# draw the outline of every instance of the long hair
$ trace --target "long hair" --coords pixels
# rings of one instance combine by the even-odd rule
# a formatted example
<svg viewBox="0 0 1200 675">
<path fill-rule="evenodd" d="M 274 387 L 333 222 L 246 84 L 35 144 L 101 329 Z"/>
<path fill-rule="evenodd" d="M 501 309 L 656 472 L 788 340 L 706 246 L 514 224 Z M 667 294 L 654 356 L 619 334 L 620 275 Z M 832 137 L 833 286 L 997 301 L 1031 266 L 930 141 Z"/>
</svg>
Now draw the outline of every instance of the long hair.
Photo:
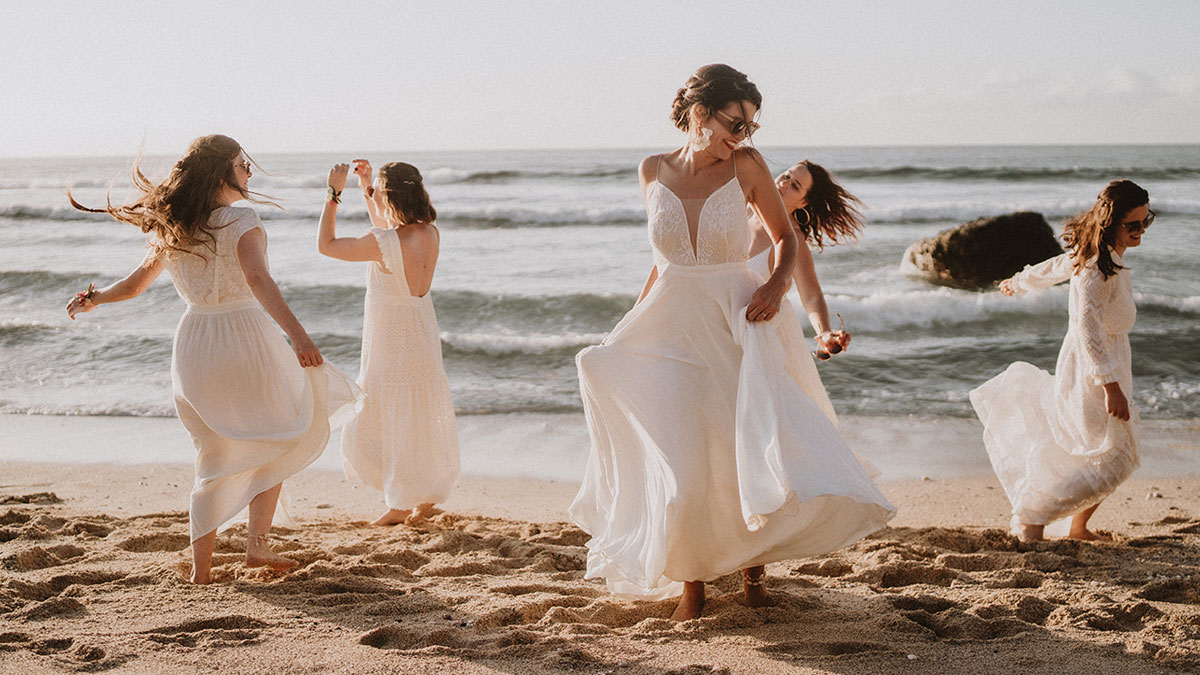
<svg viewBox="0 0 1200 675">
<path fill-rule="evenodd" d="M 1079 274 L 1093 257 L 1105 279 L 1116 274 L 1123 267 L 1113 262 L 1111 248 L 1115 245 L 1117 230 L 1126 215 L 1135 208 L 1148 204 L 1149 196 L 1147 191 L 1131 181 L 1123 179 L 1110 182 L 1100 193 L 1095 204 L 1088 210 L 1077 214 L 1066 221 L 1062 238 L 1071 254 L 1073 273 Z"/>
<path fill-rule="evenodd" d="M 132 167 L 132 183 L 143 195 L 132 202 L 114 207 L 109 194 L 106 198 L 106 207 L 97 209 L 84 206 L 75 200 L 68 189 L 67 194 L 70 205 L 79 210 L 92 213 L 106 213 L 118 221 L 130 223 L 150 235 L 150 246 L 156 253 L 181 252 L 206 257 L 193 249 L 206 248 L 215 254 L 215 238 L 208 224 L 209 216 L 215 207 L 214 203 L 224 186 L 234 187 L 244 199 L 260 203 L 272 202 L 254 198 L 256 194 L 240 187 L 234 171 L 234 162 L 243 152 L 241 146 L 228 136 L 214 134 L 195 139 L 184 154 L 175 164 L 166 180 L 155 184 L 140 171 L 141 152 Z"/>
<path fill-rule="evenodd" d="M 380 187 L 384 191 L 390 217 L 402 225 L 417 223 L 433 223 L 437 217 L 437 213 L 431 202 L 423 183 L 423 179 L 418 169 L 410 164 L 399 162 L 391 162 L 382 166 L 379 170 Z"/>
<path fill-rule="evenodd" d="M 807 202 L 805 207 L 792 211 L 792 217 L 806 240 L 815 244 L 822 251 L 825 245 L 824 238 L 828 238 L 830 245 L 835 245 L 846 239 L 856 239 L 864 226 L 864 218 L 860 210 L 863 204 L 860 200 L 837 183 L 825 168 L 808 160 L 799 163 L 807 168 L 812 178 L 812 184 L 805 198 Z"/>
<path fill-rule="evenodd" d="M 705 113 L 710 115 L 732 102 L 749 101 L 757 108 L 761 108 L 762 97 L 758 89 L 745 74 L 725 64 L 711 64 L 699 68 L 686 82 L 684 87 L 678 90 L 672 104 L 671 118 L 676 127 L 683 131 L 687 131 L 690 124 L 688 112 L 696 104 L 702 105 Z"/>
</svg>

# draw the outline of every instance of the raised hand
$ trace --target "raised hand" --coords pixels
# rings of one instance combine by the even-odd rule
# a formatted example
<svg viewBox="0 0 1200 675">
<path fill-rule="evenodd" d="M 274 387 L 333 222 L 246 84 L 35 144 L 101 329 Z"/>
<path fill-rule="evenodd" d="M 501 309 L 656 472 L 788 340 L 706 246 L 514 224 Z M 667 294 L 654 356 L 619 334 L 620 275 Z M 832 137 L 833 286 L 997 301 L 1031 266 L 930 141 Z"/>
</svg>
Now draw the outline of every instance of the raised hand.
<svg viewBox="0 0 1200 675">
<path fill-rule="evenodd" d="M 349 169 L 349 164 L 344 163 L 334 164 L 330 171 L 328 181 L 328 185 L 336 191 L 341 192 L 344 188 L 347 180 L 347 176 Z"/>
<path fill-rule="evenodd" d="M 372 179 L 373 175 L 372 168 L 369 161 L 365 159 L 353 159 L 354 167 L 353 171 L 358 178 L 360 186 L 365 192 L 372 184 Z"/>
</svg>

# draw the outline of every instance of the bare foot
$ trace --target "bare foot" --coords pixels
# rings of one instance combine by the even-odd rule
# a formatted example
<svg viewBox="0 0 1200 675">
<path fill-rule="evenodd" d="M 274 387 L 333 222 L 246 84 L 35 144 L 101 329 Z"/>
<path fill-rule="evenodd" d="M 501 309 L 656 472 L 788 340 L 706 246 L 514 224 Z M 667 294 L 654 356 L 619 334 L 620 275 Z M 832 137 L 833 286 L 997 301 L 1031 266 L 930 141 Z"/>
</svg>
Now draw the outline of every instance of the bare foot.
<svg viewBox="0 0 1200 675">
<path fill-rule="evenodd" d="M 434 513 L 434 503 L 422 503 L 414 510 L 412 514 L 405 519 L 405 524 L 411 526 L 419 524 L 424 521 Z"/>
<path fill-rule="evenodd" d="M 297 567 L 299 562 L 279 555 L 270 550 L 265 535 L 247 536 L 246 561 L 246 567 L 261 567 L 265 566 L 277 571 L 287 571 Z"/>
<path fill-rule="evenodd" d="M 385 526 L 390 526 L 404 523 L 410 516 L 412 510 L 390 509 L 371 523 L 372 525 Z"/>
<path fill-rule="evenodd" d="M 204 585 L 212 583 L 211 570 L 199 571 L 187 563 L 180 562 L 174 567 L 183 578 L 187 579 L 191 584 Z"/>
<path fill-rule="evenodd" d="M 705 595 L 704 582 L 685 582 L 684 591 L 678 604 L 671 617 L 672 620 L 681 621 L 700 618 L 705 602 Z"/>
<path fill-rule="evenodd" d="M 744 594 L 747 605 L 751 607 L 764 607 L 770 604 L 769 597 L 766 591 L 766 581 L 765 566 L 756 566 L 742 570 L 743 586 Z"/>
<path fill-rule="evenodd" d="M 1027 543 L 1031 542 L 1044 540 L 1044 525 L 1031 525 L 1023 523 L 1019 525 L 1018 538 L 1021 542 Z"/>
<path fill-rule="evenodd" d="M 1104 532 L 1094 532 L 1086 528 L 1079 530 L 1072 529 L 1068 534 L 1068 538 L 1089 541 L 1113 541 L 1112 535 Z"/>
</svg>

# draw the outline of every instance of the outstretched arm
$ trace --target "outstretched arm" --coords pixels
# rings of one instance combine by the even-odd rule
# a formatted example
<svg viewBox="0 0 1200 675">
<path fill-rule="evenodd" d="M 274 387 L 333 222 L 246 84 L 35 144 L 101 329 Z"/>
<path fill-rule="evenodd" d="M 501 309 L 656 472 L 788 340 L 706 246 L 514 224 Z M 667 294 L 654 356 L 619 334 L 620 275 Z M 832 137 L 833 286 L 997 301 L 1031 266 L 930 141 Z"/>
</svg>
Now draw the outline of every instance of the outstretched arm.
<svg viewBox="0 0 1200 675">
<path fill-rule="evenodd" d="M 78 313 L 91 311 L 99 304 L 118 302 L 138 296 L 154 282 L 163 270 L 163 264 L 158 254 L 152 250 L 147 253 L 140 265 L 124 278 L 104 288 L 92 291 L 90 295 L 80 293 L 68 303 L 66 309 L 71 319 Z"/>
<path fill-rule="evenodd" d="M 338 204 L 334 199 L 326 198 L 320 222 L 317 245 L 318 252 L 332 258 L 348 261 L 382 261 L 382 255 L 373 235 L 369 232 L 357 238 L 337 238 L 336 233 L 336 216 Z M 349 164 L 336 164 L 330 171 L 328 185 L 337 192 L 341 192 L 345 187 Z"/>
<path fill-rule="evenodd" d="M 323 357 L 303 327 L 290 309 L 269 272 L 266 253 L 266 236 L 261 228 L 255 227 L 243 234 L 237 243 L 237 256 L 247 282 L 254 296 L 290 339 L 294 351 L 302 367 L 317 366 L 323 364 Z"/>
</svg>

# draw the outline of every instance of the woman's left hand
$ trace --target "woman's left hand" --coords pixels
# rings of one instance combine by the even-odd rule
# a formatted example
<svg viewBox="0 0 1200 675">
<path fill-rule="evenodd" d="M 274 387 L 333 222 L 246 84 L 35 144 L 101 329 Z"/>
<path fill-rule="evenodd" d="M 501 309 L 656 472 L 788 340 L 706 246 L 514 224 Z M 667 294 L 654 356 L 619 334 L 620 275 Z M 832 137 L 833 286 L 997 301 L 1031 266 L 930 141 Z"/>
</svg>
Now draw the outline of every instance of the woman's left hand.
<svg viewBox="0 0 1200 675">
<path fill-rule="evenodd" d="M 79 293 L 70 301 L 66 307 L 69 316 L 73 321 L 77 313 L 92 311 L 97 306 L 83 293 Z"/>
<path fill-rule="evenodd" d="M 344 163 L 340 163 L 333 166 L 330 171 L 328 179 L 328 185 L 338 192 L 344 190 L 347 179 L 347 175 L 349 170 L 349 164 Z"/>
<path fill-rule="evenodd" d="M 783 296 L 787 289 L 783 287 L 782 291 L 773 286 L 769 282 L 759 287 L 753 294 L 746 311 L 746 319 L 751 322 L 769 321 L 779 313 L 782 302 Z"/>
</svg>

